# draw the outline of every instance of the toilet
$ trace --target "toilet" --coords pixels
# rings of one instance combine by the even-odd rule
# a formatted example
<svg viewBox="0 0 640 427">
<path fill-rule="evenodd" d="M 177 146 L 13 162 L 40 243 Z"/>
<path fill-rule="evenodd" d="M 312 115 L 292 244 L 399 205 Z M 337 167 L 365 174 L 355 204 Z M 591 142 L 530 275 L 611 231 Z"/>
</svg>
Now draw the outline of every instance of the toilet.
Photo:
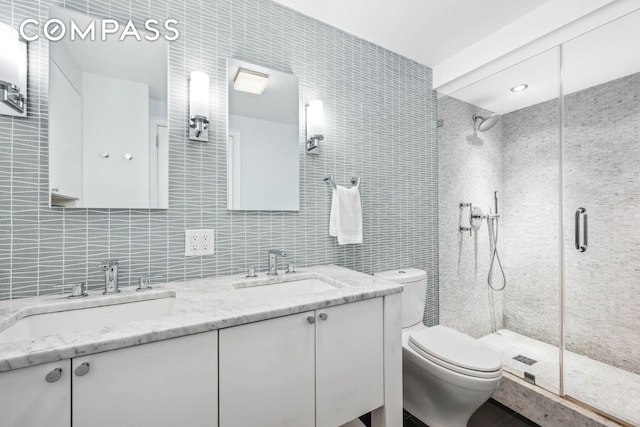
<svg viewBox="0 0 640 427">
<path fill-rule="evenodd" d="M 406 269 L 378 273 L 374 275 L 403 285 L 402 302 L 403 399 L 403 408 L 430 427 L 466 427 L 468 421 L 475 410 L 488 400 L 498 386 L 502 373 L 502 365 L 499 356 L 486 346 L 470 336 L 441 325 L 430 327 L 424 326 L 422 322 L 426 299 L 427 275 L 425 271 L 414 269 Z"/>
</svg>

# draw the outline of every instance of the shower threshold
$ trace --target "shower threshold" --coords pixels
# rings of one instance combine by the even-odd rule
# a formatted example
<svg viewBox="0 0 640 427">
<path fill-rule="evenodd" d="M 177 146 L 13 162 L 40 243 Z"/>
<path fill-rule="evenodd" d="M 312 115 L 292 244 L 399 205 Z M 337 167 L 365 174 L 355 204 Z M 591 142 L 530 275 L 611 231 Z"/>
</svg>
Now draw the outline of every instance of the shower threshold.
<svg viewBox="0 0 640 427">
<path fill-rule="evenodd" d="M 626 371 L 569 351 L 565 351 L 565 393 L 568 397 L 604 412 L 630 425 L 640 426 L 640 375 Z M 559 356 L 557 347 L 508 330 L 501 330 L 496 333 L 485 336 L 479 339 L 500 354 L 504 370 L 520 378 L 535 377 L 535 385 L 558 395 L 559 373 Z M 537 362 L 530 365 L 516 359 L 520 355 Z"/>
</svg>

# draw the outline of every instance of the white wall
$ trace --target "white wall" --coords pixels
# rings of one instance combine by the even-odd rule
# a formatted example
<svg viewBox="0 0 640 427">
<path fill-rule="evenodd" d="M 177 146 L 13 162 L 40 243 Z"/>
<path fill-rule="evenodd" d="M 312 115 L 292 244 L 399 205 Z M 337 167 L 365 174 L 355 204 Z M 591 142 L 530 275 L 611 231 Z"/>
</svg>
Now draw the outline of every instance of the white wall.
<svg viewBox="0 0 640 427">
<path fill-rule="evenodd" d="M 299 184 L 298 173 L 299 169 L 298 126 L 261 120 L 235 115 L 229 115 L 229 129 L 242 129 L 241 149 L 242 153 L 241 168 L 241 178 L 242 186 L 241 191 L 240 210 L 297 210 L 299 206 Z"/>
<path fill-rule="evenodd" d="M 149 90 L 147 85 L 107 77 L 85 72 L 83 76 L 83 104 L 84 126 L 83 134 L 84 146 L 83 205 L 98 208 L 148 208 L 150 195 L 149 174 Z M 132 154 L 133 160 L 125 160 L 125 153 Z M 103 158 L 102 153 L 109 153 L 109 158 Z"/>
</svg>

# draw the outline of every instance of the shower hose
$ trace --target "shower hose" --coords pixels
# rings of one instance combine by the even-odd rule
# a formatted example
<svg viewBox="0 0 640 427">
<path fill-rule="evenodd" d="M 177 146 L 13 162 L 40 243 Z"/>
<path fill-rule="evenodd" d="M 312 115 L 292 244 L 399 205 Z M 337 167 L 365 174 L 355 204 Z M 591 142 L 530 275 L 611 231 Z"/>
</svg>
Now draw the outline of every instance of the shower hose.
<svg viewBox="0 0 640 427">
<path fill-rule="evenodd" d="M 506 277 L 499 255 L 497 247 L 499 226 L 498 223 L 498 218 L 493 218 L 489 217 L 487 222 L 491 246 L 491 258 L 487 281 L 490 288 L 495 291 L 501 291 L 505 289 L 507 282 Z M 502 276 L 502 287 L 495 287 L 493 281 L 493 270 L 496 263 L 496 261 Z"/>
</svg>

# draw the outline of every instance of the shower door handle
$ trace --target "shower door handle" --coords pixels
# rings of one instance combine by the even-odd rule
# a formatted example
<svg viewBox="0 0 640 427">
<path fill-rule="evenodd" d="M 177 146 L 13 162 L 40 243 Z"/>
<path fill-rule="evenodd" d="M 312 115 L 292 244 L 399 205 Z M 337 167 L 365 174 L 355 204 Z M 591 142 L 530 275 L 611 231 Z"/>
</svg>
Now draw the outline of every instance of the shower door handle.
<svg viewBox="0 0 640 427">
<path fill-rule="evenodd" d="M 575 217 L 575 248 L 580 252 L 584 252 L 587 250 L 588 242 L 588 221 L 587 223 L 588 216 L 586 212 L 586 209 L 581 207 L 576 210 Z M 582 221 L 582 240 L 581 237 L 581 229 L 580 224 Z"/>
</svg>

